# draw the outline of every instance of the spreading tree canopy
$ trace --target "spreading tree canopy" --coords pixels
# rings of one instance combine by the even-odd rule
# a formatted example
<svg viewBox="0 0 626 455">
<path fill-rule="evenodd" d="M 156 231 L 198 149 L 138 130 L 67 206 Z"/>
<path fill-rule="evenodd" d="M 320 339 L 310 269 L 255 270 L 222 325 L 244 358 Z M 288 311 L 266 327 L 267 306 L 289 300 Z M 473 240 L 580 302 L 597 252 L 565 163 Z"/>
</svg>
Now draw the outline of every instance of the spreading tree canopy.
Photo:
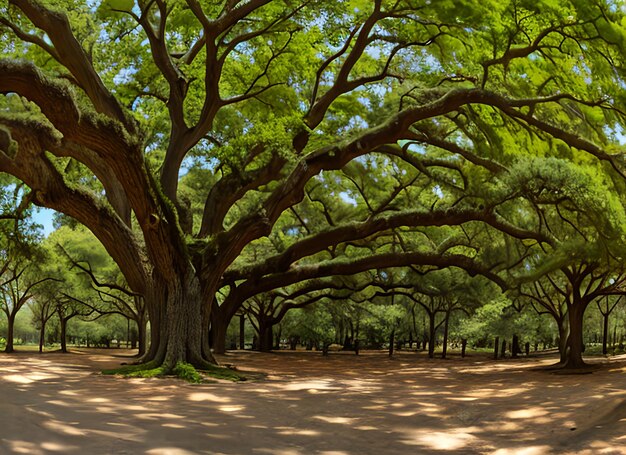
<svg viewBox="0 0 626 455">
<path fill-rule="evenodd" d="M 355 273 L 370 268 L 416 264 L 459 265 L 482 274 L 479 255 L 437 251 L 426 244 L 401 254 L 385 249 L 352 255 L 346 245 L 393 229 L 461 224 L 478 220 L 513 237 L 544 241 L 502 215 L 512 212 L 491 182 L 530 156 L 556 155 L 595 167 L 597 171 L 624 174 L 615 136 L 623 122 L 622 60 L 625 35 L 618 1 L 441 0 L 307 1 L 277 0 L 109 0 L 89 2 L 66 0 L 1 0 L 0 5 L 0 94 L 0 171 L 14 176 L 31 188 L 27 200 L 65 214 L 92 231 L 118 265 L 132 291 L 144 296 L 152 327 L 152 345 L 143 360 L 170 368 L 183 359 L 199 367 L 211 360 L 207 330 L 218 289 L 237 286 L 243 280 L 300 280 L 310 278 L 311 262 L 329 261 L 319 267 Z"/>
</svg>

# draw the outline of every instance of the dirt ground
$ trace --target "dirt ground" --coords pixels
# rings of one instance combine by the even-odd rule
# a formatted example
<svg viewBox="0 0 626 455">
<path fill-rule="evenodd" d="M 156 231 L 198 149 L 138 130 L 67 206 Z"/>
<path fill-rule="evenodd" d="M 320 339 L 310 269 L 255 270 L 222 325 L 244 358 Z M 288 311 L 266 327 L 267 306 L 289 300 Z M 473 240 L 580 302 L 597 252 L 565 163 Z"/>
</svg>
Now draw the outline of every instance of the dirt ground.
<svg viewBox="0 0 626 455">
<path fill-rule="evenodd" d="M 586 375 L 557 375 L 536 369 L 555 360 L 550 358 L 495 361 L 480 357 L 434 361 L 413 353 L 401 354 L 390 360 L 382 353 L 363 353 L 359 356 L 332 352 L 328 358 L 316 352 L 284 352 L 272 353 L 232 352 L 219 360 L 237 365 L 240 369 L 266 373 L 264 378 L 242 383 L 189 384 L 173 379 L 127 379 L 98 374 L 101 369 L 114 367 L 129 359 L 118 356 L 129 351 L 80 350 L 69 354 L 51 353 L 40 355 L 34 353 L 0 354 L 0 454 L 273 454 L 278 455 L 319 454 L 330 455 L 385 454 L 482 453 L 499 455 L 512 454 L 626 454 L 626 357 L 605 361 L 601 369 Z"/>
</svg>

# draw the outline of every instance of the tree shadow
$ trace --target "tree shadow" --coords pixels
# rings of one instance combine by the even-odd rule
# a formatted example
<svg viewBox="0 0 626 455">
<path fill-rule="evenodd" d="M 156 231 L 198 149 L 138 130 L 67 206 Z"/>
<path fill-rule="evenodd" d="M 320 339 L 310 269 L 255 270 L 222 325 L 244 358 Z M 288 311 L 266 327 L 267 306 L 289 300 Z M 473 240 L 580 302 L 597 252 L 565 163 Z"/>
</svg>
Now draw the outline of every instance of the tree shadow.
<svg viewBox="0 0 626 455">
<path fill-rule="evenodd" d="M 104 366 L 113 366 L 121 359 L 101 352 L 70 354 L 0 356 L 0 403 L 3 403 L 1 453 L 69 453 L 236 454 L 247 453 L 284 454 L 335 453 L 339 454 L 454 453 L 492 453 L 500 455 L 518 452 L 544 454 L 578 448 L 582 451 L 620 447 L 626 419 L 624 361 L 613 362 L 592 376 L 553 376 L 534 368 L 548 364 L 552 359 L 529 361 L 494 361 L 478 357 L 442 362 L 411 353 L 399 353 L 391 362 L 383 352 L 323 357 L 320 353 L 230 353 L 224 358 L 241 369 L 262 374 L 256 382 L 191 385 L 174 379 L 124 379 L 94 374 Z"/>
</svg>

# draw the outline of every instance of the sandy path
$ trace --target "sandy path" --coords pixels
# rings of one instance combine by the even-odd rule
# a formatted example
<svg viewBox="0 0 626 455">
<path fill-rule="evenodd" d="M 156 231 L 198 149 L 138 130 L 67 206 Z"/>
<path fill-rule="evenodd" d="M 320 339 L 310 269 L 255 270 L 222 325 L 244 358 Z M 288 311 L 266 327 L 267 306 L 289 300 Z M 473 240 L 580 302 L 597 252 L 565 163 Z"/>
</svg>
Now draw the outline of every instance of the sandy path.
<svg viewBox="0 0 626 455">
<path fill-rule="evenodd" d="M 113 357 L 104 351 L 84 351 L 72 354 L 34 354 L 0 355 L 0 454 L 264 454 L 418 454 L 441 453 L 546 454 L 551 453 L 626 454 L 626 359 L 616 359 L 594 374 L 574 376 L 555 375 L 531 369 L 550 360 L 494 361 L 474 358 L 431 361 L 415 354 L 403 354 L 391 360 L 382 354 L 349 355 L 333 353 L 328 359 L 314 352 L 266 354 L 235 352 L 222 359 L 245 369 L 266 372 L 267 379 L 245 383 L 192 385 L 169 379 L 126 379 L 99 375 L 98 370 L 119 364 L 123 359 Z"/>
</svg>

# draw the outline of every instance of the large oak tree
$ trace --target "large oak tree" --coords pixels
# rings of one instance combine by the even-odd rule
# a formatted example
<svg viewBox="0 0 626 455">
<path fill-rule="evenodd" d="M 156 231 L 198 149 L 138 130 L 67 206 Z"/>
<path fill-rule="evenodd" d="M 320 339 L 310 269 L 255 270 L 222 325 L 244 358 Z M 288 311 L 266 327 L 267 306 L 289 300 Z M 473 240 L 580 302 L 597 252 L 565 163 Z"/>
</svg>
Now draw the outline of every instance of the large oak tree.
<svg viewBox="0 0 626 455">
<path fill-rule="evenodd" d="M 212 360 L 207 332 L 216 291 L 245 269 L 237 261 L 248 246 L 266 236 L 303 200 L 316 179 L 371 154 L 384 154 L 434 178 L 437 170 L 469 164 L 487 173 L 506 173 L 506 164 L 529 153 L 565 153 L 622 170 L 610 136 L 621 120 L 620 65 L 624 36 L 619 9 L 611 1 L 589 2 L 466 1 L 373 0 L 348 2 L 272 0 L 206 2 L 198 0 L 107 0 L 92 6 L 69 1 L 6 0 L 0 3 L 1 39 L 0 88 L 0 171 L 19 177 L 31 190 L 30 200 L 70 216 L 93 232 L 117 263 L 132 291 L 145 297 L 152 328 L 152 344 L 144 360 L 170 369 L 180 360 L 201 366 Z M 375 214 L 349 233 L 336 226 L 343 242 L 390 227 Z M 461 211 L 474 209 L 478 219 L 500 222 L 499 215 L 472 194 L 455 207 Z M 267 280 L 282 273 L 293 261 L 257 258 Z M 443 263 L 446 259 L 419 251 L 402 256 L 406 261 Z M 393 255 L 377 254 L 374 259 L 359 258 L 363 265 L 394 265 Z M 409 226 L 421 225 L 417 213 L 403 221 Z M 476 179 L 469 175 L 467 183 L 454 182 L 461 192 Z M 304 237 L 302 248 L 310 254 L 317 252 Z M 434 150 L 436 160 L 421 161 Z M 341 263 L 322 267 L 341 268 Z"/>
</svg>

